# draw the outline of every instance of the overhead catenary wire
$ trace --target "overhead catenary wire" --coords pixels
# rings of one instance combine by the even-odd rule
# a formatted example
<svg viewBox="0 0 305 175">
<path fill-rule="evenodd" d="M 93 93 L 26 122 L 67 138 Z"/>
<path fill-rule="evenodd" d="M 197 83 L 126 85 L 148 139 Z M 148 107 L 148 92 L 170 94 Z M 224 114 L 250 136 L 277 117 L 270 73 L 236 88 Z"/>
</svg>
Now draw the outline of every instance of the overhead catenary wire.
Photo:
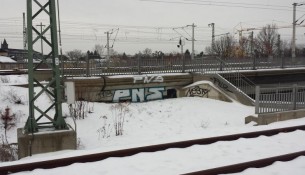
<svg viewBox="0 0 305 175">
<path fill-rule="evenodd" d="M 169 40 L 172 38 L 177 36 L 177 33 L 172 29 L 176 26 L 152 26 L 130 25 L 120 25 L 98 23 L 82 22 L 65 21 L 61 21 L 62 31 L 62 35 L 63 43 L 70 45 L 74 43 L 79 43 L 83 45 L 82 41 L 88 41 L 88 45 L 101 39 L 105 39 L 104 31 L 109 30 L 110 27 L 120 27 L 120 32 L 117 33 L 117 39 L 111 39 L 112 43 L 114 41 L 120 44 L 130 43 L 133 44 L 152 44 L 157 45 L 174 44 L 178 39 Z M 16 19 L 16 21 L 10 21 L 0 20 L 0 36 L 10 34 L 9 37 L 15 40 L 22 39 L 22 34 L 21 30 L 22 26 L 22 21 Z M 203 24 L 202 25 L 195 28 L 196 36 L 196 44 L 199 45 L 210 42 L 210 29 Z M 232 29 L 223 27 L 219 27 L 216 29 L 216 33 L 226 33 Z M 2 33 L 1 30 L 3 26 L 9 28 L 13 28 L 13 30 L 9 32 Z M 185 28 L 181 29 L 178 31 L 188 37 L 191 35 L 185 31 L 189 31 Z M 50 34 L 46 34 L 46 37 L 50 37 Z M 2 31 L 7 31 L 4 27 L 3 29 Z"/>
<path fill-rule="evenodd" d="M 256 3 L 242 3 L 240 2 L 236 3 L 238 2 L 220 1 L 212 0 L 214 1 L 208 0 L 181 0 L 183 1 L 187 1 L 202 2 L 214 3 L 227 4 L 245 5 L 252 6 L 265 6 L 280 7 L 289 8 L 290 6 L 277 5 L 273 4 L 272 5 L 268 4 Z"/>
<path fill-rule="evenodd" d="M 266 4 L 255 4 L 256 6 L 243 3 L 237 3 L 233 4 L 233 3 L 230 4 L 229 2 L 225 4 L 218 2 L 221 4 L 219 4 L 215 1 L 203 1 L 199 2 L 193 1 L 175 1 L 157 0 L 137 0 L 140 1 L 147 2 L 162 3 L 175 4 L 194 5 L 210 6 L 227 7 L 233 7 L 251 9 L 269 10 L 284 11 L 293 11 L 288 6 L 286 7 L 278 6 L 277 8 L 273 8 L 277 6 L 268 7 L 268 4 L 266 7 Z"/>
</svg>

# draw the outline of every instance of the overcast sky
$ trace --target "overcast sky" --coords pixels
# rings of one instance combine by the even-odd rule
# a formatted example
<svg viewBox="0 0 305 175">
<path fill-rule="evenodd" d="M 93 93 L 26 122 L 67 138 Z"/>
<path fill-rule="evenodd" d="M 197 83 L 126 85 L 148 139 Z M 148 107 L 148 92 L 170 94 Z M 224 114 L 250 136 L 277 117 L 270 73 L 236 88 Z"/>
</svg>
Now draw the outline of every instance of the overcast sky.
<svg viewBox="0 0 305 175">
<path fill-rule="evenodd" d="M 198 53 L 211 43 L 211 30 L 208 26 L 209 23 L 215 23 L 216 31 L 216 35 L 226 33 L 234 34 L 237 40 L 236 29 L 246 28 L 261 27 L 267 24 L 275 23 L 279 26 L 288 26 L 292 24 L 292 3 L 303 1 L 283 0 L 216 0 L 212 1 L 204 0 L 92 0 L 88 1 L 80 0 L 59 0 L 60 4 L 60 14 L 62 33 L 62 45 L 64 52 L 75 49 L 79 49 L 83 51 L 92 50 L 95 44 L 106 45 L 106 31 L 111 31 L 111 29 L 119 29 L 118 32 L 114 31 L 111 37 L 110 45 L 113 45 L 114 50 L 131 54 L 142 50 L 148 48 L 165 52 L 179 51 L 176 45 L 180 36 L 191 39 L 191 27 L 180 28 L 173 31 L 173 27 L 181 27 L 189 25 L 193 23 L 197 26 L 195 29 L 195 49 Z M 10 48 L 22 48 L 22 13 L 26 11 L 26 0 L 1 0 L 0 13 L 0 40 L 7 39 Z M 301 27 L 297 29 L 297 44 L 305 44 L 304 38 L 305 29 Z M 291 40 L 292 28 L 287 29 L 280 29 L 279 32 L 285 40 Z M 297 6 L 297 18 L 305 19 L 305 6 Z M 34 22 L 35 25 L 41 22 L 46 23 L 43 17 Z M 191 49 L 191 42 L 186 41 L 185 49 Z M 40 51 L 40 45 L 37 44 L 35 49 Z M 244 32 L 245 37 L 250 32 Z M 45 2 L 42 0 L 38 2 Z"/>
</svg>

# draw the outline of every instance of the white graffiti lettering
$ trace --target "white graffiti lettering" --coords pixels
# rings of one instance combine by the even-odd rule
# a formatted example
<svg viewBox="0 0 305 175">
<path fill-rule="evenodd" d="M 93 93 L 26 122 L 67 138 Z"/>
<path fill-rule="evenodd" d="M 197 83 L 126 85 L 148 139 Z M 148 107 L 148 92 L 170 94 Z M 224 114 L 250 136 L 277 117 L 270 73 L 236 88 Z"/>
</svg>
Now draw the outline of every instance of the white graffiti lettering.
<svg viewBox="0 0 305 175">
<path fill-rule="evenodd" d="M 119 102 L 121 98 L 128 97 L 130 96 L 130 91 L 128 90 L 116 90 L 114 95 L 113 98 L 113 102 Z"/>
<path fill-rule="evenodd" d="M 145 94 L 144 90 L 145 92 L 144 88 L 140 88 L 142 89 L 133 89 L 131 90 L 132 94 L 131 92 L 132 99 L 131 97 L 132 102 L 136 102 L 141 101 L 139 102 L 145 101 L 145 97 L 144 94 Z"/>
<path fill-rule="evenodd" d="M 165 91 L 165 88 L 163 87 L 156 87 L 154 88 L 146 88 L 132 89 L 120 90 L 116 90 L 113 97 L 113 102 L 119 102 L 123 100 L 130 100 L 133 102 L 141 102 L 148 101 L 152 100 L 163 99 L 163 91 Z"/>
<path fill-rule="evenodd" d="M 134 78 L 134 81 L 132 82 L 136 83 L 140 81 L 143 81 L 143 83 L 159 83 L 157 82 L 161 83 L 165 81 L 164 80 L 162 76 L 157 76 L 153 75 L 149 76 L 148 75 L 145 75 L 141 76 L 136 76 L 132 77 Z"/>
<path fill-rule="evenodd" d="M 151 100 L 162 99 L 163 95 L 164 87 L 159 87 L 161 88 L 150 88 L 148 89 L 148 93 L 150 93 L 150 94 L 146 96 L 146 100 L 148 101 Z"/>
</svg>

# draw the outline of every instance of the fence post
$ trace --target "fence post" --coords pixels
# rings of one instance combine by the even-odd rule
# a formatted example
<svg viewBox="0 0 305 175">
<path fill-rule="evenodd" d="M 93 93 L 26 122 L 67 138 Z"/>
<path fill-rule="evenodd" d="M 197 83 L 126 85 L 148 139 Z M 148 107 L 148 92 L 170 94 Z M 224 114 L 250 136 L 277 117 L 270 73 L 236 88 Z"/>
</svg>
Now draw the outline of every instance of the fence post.
<svg viewBox="0 0 305 175">
<path fill-rule="evenodd" d="M 138 75 L 142 74 L 141 73 L 140 64 L 140 60 L 141 56 L 142 55 L 138 54 Z"/>
<path fill-rule="evenodd" d="M 295 84 L 293 84 L 292 94 L 292 98 L 293 108 L 292 110 L 296 110 L 296 106 L 297 96 L 297 85 Z"/>
<path fill-rule="evenodd" d="M 86 76 L 89 77 L 90 76 L 89 67 L 89 51 L 87 52 L 86 61 Z"/>
<path fill-rule="evenodd" d="M 62 78 L 66 77 L 65 76 L 65 71 L 64 73 L 65 64 L 64 66 L 65 62 L 63 58 L 62 53 L 60 57 L 61 63 L 62 64 L 61 67 L 62 71 L 61 69 L 62 73 Z"/>
<path fill-rule="evenodd" d="M 205 70 L 204 67 L 204 57 L 202 55 L 201 60 L 201 66 L 199 67 L 199 71 L 201 69 L 202 74 Z"/>
<path fill-rule="evenodd" d="M 253 70 L 256 70 L 256 57 L 254 55 L 253 60 Z"/>
<path fill-rule="evenodd" d="M 161 68 L 162 72 L 165 72 L 165 70 L 164 57 L 162 53 L 161 58 L 161 65 L 162 67 Z"/>
<path fill-rule="evenodd" d="M 220 69 L 218 70 L 222 71 L 223 69 L 223 61 L 224 60 L 220 59 Z"/>
<path fill-rule="evenodd" d="M 260 94 L 260 86 L 256 86 L 255 91 L 255 114 L 259 114 L 259 108 L 260 98 L 259 100 Z"/>
<path fill-rule="evenodd" d="M 281 67 L 283 70 L 284 66 L 284 56 L 281 56 Z"/>
<path fill-rule="evenodd" d="M 185 58 L 183 54 L 182 55 L 182 73 L 185 73 Z"/>
</svg>

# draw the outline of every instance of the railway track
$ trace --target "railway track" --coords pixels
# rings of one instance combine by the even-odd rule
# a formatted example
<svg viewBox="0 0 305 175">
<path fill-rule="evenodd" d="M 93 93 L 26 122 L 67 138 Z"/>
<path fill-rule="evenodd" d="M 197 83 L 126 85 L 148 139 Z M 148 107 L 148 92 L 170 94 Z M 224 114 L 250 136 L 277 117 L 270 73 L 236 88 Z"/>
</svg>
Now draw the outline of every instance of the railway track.
<svg viewBox="0 0 305 175">
<path fill-rule="evenodd" d="M 27 71 L 23 70 L 10 70 L 4 71 L 6 70 L 0 70 L 0 75 L 16 75 L 27 74 Z"/>
<path fill-rule="evenodd" d="M 305 125 L 282 128 L 267 130 L 229 135 L 207 138 L 177 142 L 141 147 L 127 149 L 107 152 L 98 153 L 73 157 L 36 162 L 15 165 L 5 166 L 0 167 L 0 175 L 5 174 L 14 173 L 24 171 L 31 171 L 38 168 L 47 169 L 66 166 L 70 165 L 74 163 L 80 163 L 93 162 L 103 160 L 112 157 L 122 157 L 131 156 L 140 153 L 147 152 L 151 152 L 162 151 L 171 148 L 185 148 L 189 147 L 193 145 L 205 145 L 214 143 L 220 141 L 233 141 L 242 138 L 255 138 L 261 136 L 271 136 L 276 135 L 280 133 L 291 132 L 298 130 L 305 130 Z M 264 160 L 259 160 L 225 167 L 221 167 L 214 169 L 206 170 L 190 173 L 191 174 L 215 174 L 224 173 L 239 172 L 245 169 L 252 167 L 263 167 L 271 164 L 276 161 L 288 161 L 300 156 L 305 155 L 305 151 L 301 151 L 303 152 L 294 153 L 271 158 Z"/>
<path fill-rule="evenodd" d="M 183 174 L 186 175 L 216 175 L 221 174 L 238 173 L 243 171 L 249 168 L 260 168 L 268 166 L 272 164 L 277 161 L 284 161 L 284 162 L 293 160 L 294 159 L 301 156 L 305 156 L 305 149 L 304 151 L 296 152 L 288 154 L 262 159 L 246 162 L 241 163 L 227 166 L 220 167 L 194 172 Z"/>
</svg>

